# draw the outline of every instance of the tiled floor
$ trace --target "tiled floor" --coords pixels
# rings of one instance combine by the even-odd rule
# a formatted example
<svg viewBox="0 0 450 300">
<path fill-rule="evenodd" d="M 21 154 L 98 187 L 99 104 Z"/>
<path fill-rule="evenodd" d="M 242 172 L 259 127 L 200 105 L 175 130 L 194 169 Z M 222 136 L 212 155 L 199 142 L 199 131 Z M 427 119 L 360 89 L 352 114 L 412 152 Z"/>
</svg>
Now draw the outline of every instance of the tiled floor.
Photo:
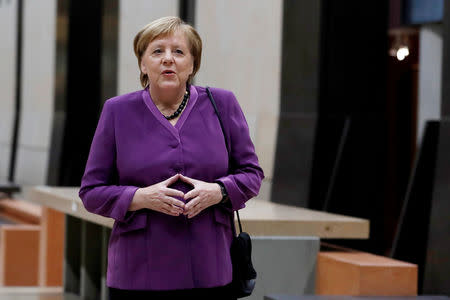
<svg viewBox="0 0 450 300">
<path fill-rule="evenodd" d="M 29 287 L 0 287 L 0 299 L 3 300 L 81 300 L 81 297 L 71 294 L 63 294 L 61 287 L 53 288 Z"/>
</svg>

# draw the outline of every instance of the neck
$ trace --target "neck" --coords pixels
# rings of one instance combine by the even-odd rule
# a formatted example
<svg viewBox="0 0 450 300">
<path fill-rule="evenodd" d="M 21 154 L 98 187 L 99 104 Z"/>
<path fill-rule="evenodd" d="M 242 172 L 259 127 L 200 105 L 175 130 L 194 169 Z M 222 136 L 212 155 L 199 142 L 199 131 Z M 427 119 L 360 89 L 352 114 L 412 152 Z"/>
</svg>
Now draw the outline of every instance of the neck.
<svg viewBox="0 0 450 300">
<path fill-rule="evenodd" d="M 150 85 L 149 90 L 151 96 L 153 101 L 158 108 L 171 108 L 176 109 L 183 99 L 186 90 L 184 84 L 182 88 L 168 89 L 161 89 L 157 87 Z"/>
</svg>

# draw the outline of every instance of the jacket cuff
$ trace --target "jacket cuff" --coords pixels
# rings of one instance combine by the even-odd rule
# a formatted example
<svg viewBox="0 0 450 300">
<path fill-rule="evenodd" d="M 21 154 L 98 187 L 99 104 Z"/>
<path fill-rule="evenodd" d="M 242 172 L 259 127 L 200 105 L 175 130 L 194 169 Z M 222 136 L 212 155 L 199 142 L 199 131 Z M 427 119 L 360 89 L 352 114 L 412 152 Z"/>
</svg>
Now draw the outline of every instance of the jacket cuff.
<svg viewBox="0 0 450 300">
<path fill-rule="evenodd" d="M 241 209 L 245 207 L 245 204 L 241 197 L 239 190 L 235 183 L 229 176 L 225 176 L 218 179 L 215 181 L 220 181 L 225 187 L 229 197 L 229 200 L 231 203 L 232 210 L 235 211 Z"/>
<path fill-rule="evenodd" d="M 133 199 L 134 195 L 138 188 L 138 187 L 131 186 L 127 186 L 122 193 L 119 198 L 117 202 L 117 208 L 116 206 L 117 213 L 117 217 L 114 218 L 118 221 L 127 223 L 128 222 L 132 219 L 135 214 L 135 211 L 128 211 L 129 208 Z"/>
</svg>

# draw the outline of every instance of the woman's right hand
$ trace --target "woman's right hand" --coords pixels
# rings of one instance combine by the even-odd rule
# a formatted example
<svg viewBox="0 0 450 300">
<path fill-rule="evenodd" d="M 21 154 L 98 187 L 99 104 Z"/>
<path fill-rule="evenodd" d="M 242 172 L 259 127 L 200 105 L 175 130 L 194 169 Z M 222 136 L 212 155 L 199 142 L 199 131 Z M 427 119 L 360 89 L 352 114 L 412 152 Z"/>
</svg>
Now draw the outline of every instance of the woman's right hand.
<svg viewBox="0 0 450 300">
<path fill-rule="evenodd" d="M 183 198 L 184 197 L 184 193 L 178 190 L 169 188 L 168 187 L 179 179 L 180 175 L 176 174 L 168 179 L 156 184 L 143 188 L 137 189 L 128 210 L 133 211 L 145 208 L 153 210 L 174 216 L 178 216 L 183 213 L 185 204 L 181 201 L 175 198 L 175 196 Z"/>
</svg>

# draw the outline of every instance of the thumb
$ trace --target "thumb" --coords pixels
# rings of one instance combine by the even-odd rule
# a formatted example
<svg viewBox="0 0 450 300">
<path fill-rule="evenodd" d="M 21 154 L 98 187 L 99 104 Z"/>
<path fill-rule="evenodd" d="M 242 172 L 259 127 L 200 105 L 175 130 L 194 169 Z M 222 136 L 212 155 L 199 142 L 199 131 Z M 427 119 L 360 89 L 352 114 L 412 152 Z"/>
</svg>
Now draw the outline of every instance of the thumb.
<svg viewBox="0 0 450 300">
<path fill-rule="evenodd" d="M 180 175 L 180 179 L 185 182 L 191 184 L 192 186 L 196 186 L 195 185 L 197 181 L 197 180 L 191 178 L 183 175 L 181 173 Z"/>
<path fill-rule="evenodd" d="M 180 178 L 180 174 L 176 174 L 171 177 L 167 179 L 163 182 L 166 186 L 169 186 L 174 183 Z"/>
</svg>

